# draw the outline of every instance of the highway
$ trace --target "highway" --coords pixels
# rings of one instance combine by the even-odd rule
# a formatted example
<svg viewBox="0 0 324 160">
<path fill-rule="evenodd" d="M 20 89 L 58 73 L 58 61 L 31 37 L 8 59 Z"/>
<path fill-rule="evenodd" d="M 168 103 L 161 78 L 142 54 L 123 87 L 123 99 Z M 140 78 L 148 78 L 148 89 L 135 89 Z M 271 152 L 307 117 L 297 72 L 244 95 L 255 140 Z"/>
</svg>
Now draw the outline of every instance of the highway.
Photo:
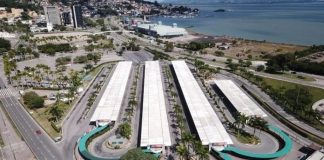
<svg viewBox="0 0 324 160">
<path fill-rule="evenodd" d="M 232 79 L 235 83 L 239 85 L 243 85 L 251 92 L 256 94 L 263 100 L 271 107 L 277 111 L 277 113 L 283 115 L 287 119 L 293 123 L 321 137 L 323 136 L 323 132 L 320 131 L 298 120 L 292 116 L 288 114 L 279 106 L 266 94 L 259 88 L 246 80 L 238 76 L 228 72 L 222 71 L 220 74 L 229 79 Z M 305 145 L 309 145 L 313 142 L 301 136 L 296 133 L 275 118 L 269 113 L 264 109 L 263 110 L 269 117 L 265 119 L 269 122 L 269 123 L 278 125 L 281 129 L 285 131 L 292 137 L 296 137 L 299 141 L 301 143 Z"/>
<path fill-rule="evenodd" d="M 36 157 L 37 159 L 44 160 L 42 159 L 53 160 L 62 159 L 60 152 L 52 140 L 43 130 L 33 119 L 27 112 L 20 103 L 17 98 L 17 94 L 12 89 L 8 88 L 3 89 L 3 86 L 0 90 L 0 99 L 5 109 L 8 113 L 26 142 L 29 147 Z M 5 85 L 0 77 L 0 87 Z M 35 132 L 40 129 L 42 132 L 40 135 Z"/>
</svg>

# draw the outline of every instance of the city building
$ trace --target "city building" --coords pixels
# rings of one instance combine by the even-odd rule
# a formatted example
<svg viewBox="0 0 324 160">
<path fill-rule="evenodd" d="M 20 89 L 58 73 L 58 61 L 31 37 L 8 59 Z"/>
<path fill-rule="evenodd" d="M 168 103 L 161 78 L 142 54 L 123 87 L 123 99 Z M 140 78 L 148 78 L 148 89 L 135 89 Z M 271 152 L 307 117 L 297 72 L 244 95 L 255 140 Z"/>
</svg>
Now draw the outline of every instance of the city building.
<svg viewBox="0 0 324 160">
<path fill-rule="evenodd" d="M 171 146 L 171 142 L 170 133 L 167 115 L 166 106 L 166 100 L 164 96 L 164 92 L 162 84 L 161 68 L 158 61 L 145 61 L 145 73 L 144 82 L 143 101 L 142 118 L 141 133 L 141 137 L 140 146 L 144 147 L 154 153 L 161 153 L 165 146 Z"/>
<path fill-rule="evenodd" d="M 151 36 L 158 37 L 174 37 L 181 36 L 189 34 L 188 33 L 185 28 L 180 28 L 176 26 L 178 25 L 174 23 L 172 26 L 163 25 L 160 21 L 158 24 L 137 24 L 135 28 L 135 31 Z"/>
<path fill-rule="evenodd" d="M 58 9 L 56 6 L 45 6 L 44 9 L 47 23 L 49 23 L 53 25 L 61 25 L 61 22 Z"/>
<path fill-rule="evenodd" d="M 209 149 L 220 150 L 224 149 L 228 145 L 233 144 L 232 140 L 210 104 L 207 98 L 200 87 L 198 83 L 191 72 L 185 61 L 172 61 L 173 71 L 175 75 L 176 84 L 180 89 L 179 95 L 182 100 L 185 104 L 184 109 L 187 116 L 187 120 L 189 124 L 192 128 L 198 135 L 203 145 L 209 146 Z"/>
<path fill-rule="evenodd" d="M 72 12 L 73 24 L 74 28 L 82 28 L 84 25 L 83 24 L 82 9 L 80 5 L 73 5 L 72 8 Z"/>
<path fill-rule="evenodd" d="M 95 124 L 97 126 L 103 126 L 112 122 L 115 122 L 117 119 L 121 108 L 125 93 L 129 78 L 132 68 L 132 62 L 130 61 L 125 61 L 123 62 L 119 62 L 116 67 L 114 72 L 98 104 L 94 113 L 91 118 L 90 122 L 91 124 Z"/>
<path fill-rule="evenodd" d="M 65 12 L 63 12 L 62 15 L 62 22 L 64 26 L 67 26 L 72 24 L 72 20 L 71 13 L 67 11 Z"/>
<path fill-rule="evenodd" d="M 236 111 L 247 116 L 249 116 L 267 117 L 267 116 L 252 99 L 239 88 L 233 81 L 229 80 L 216 80 L 215 79 L 216 89 L 223 97 L 226 104 L 230 104 L 231 107 L 236 109 Z"/>
</svg>

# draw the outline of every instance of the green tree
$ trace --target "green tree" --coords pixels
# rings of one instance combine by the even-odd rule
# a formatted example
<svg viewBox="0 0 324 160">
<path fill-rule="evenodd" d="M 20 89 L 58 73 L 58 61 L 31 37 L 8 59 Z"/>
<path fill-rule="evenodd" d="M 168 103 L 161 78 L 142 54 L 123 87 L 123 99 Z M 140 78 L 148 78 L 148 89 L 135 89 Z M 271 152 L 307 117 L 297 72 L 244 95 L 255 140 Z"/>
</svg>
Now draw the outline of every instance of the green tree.
<svg viewBox="0 0 324 160">
<path fill-rule="evenodd" d="M 263 130 L 267 130 L 267 121 L 266 121 L 262 118 L 260 117 L 254 116 L 250 118 L 248 124 L 249 126 L 253 127 L 254 130 L 253 135 L 255 135 L 255 133 L 256 129 Z"/>
<path fill-rule="evenodd" d="M 188 158 L 189 152 L 185 145 L 182 143 L 179 144 L 181 145 L 176 146 L 176 151 L 179 156 L 180 156 L 180 160 L 183 160 Z"/>
<path fill-rule="evenodd" d="M 143 149 L 137 148 L 129 150 L 126 154 L 121 157 L 121 160 L 156 160 L 156 158 L 151 154 L 145 153 L 141 150 Z"/>
<path fill-rule="evenodd" d="M 221 51 L 215 51 L 215 55 L 217 56 L 221 56 L 220 57 L 225 55 L 225 53 Z"/>
<path fill-rule="evenodd" d="M 10 41 L 7 40 L 3 38 L 0 38 L 0 49 L 4 49 L 2 50 L 7 51 L 11 49 L 11 46 Z"/>
<path fill-rule="evenodd" d="M 101 19 L 97 19 L 96 22 L 97 24 L 101 26 L 105 26 L 104 19 L 100 18 Z"/>
<path fill-rule="evenodd" d="M 165 44 L 165 48 L 164 51 L 167 52 L 172 52 L 174 48 L 174 44 L 172 42 L 168 42 Z"/>
<path fill-rule="evenodd" d="M 257 65 L 256 71 L 258 71 L 259 72 L 264 70 L 265 68 L 265 66 L 263 65 L 259 65 L 258 67 Z"/>
<path fill-rule="evenodd" d="M 58 122 L 62 117 L 64 113 L 63 106 L 64 108 L 64 104 L 59 102 L 60 103 L 55 104 L 50 110 L 49 112 L 50 112 L 53 117 L 54 117 L 56 122 Z"/>
<path fill-rule="evenodd" d="M 209 153 L 208 149 L 207 149 L 203 146 L 201 142 L 196 140 L 195 142 L 194 140 L 194 148 L 195 152 L 198 157 L 199 160 L 208 160 L 209 158 L 208 153 Z"/>
<path fill-rule="evenodd" d="M 28 92 L 23 95 L 24 104 L 26 104 L 29 108 L 33 109 L 38 108 L 40 108 L 44 106 L 44 99 L 41 97 L 36 93 L 32 91 L 30 92 Z"/>
<path fill-rule="evenodd" d="M 127 122 L 124 123 L 120 125 L 119 125 L 118 129 L 118 133 L 122 136 L 128 139 L 129 139 L 131 135 L 132 129 L 129 123 Z"/>
</svg>

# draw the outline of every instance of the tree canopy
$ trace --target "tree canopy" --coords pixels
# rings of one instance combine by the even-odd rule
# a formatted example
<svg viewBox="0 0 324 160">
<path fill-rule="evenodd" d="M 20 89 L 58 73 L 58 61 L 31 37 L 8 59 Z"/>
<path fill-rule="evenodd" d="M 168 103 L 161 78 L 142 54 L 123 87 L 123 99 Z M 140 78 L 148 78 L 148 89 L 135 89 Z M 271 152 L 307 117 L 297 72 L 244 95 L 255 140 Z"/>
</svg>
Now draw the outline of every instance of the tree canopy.
<svg viewBox="0 0 324 160">
<path fill-rule="evenodd" d="M 271 57 L 267 62 L 267 66 L 266 71 L 270 73 L 275 73 L 282 72 L 286 70 L 291 70 L 309 73 L 315 74 L 324 75 L 324 62 L 318 62 L 312 61 L 305 59 L 299 59 L 301 58 L 317 52 L 324 51 L 324 45 L 320 45 L 322 46 L 313 46 L 309 48 L 302 51 L 294 52 L 296 53 L 281 54 Z"/>
<path fill-rule="evenodd" d="M 121 157 L 121 160 L 156 160 L 156 159 L 153 155 L 146 153 L 144 153 L 140 148 L 137 148 L 129 150 L 126 154 Z"/>
<path fill-rule="evenodd" d="M 132 129 L 129 123 L 126 122 L 124 123 L 120 125 L 119 124 L 118 130 L 119 134 L 124 137 L 129 139 L 132 131 Z"/>
<path fill-rule="evenodd" d="M 38 46 L 38 50 L 40 50 L 40 52 L 45 53 L 49 55 L 55 55 L 56 52 L 67 52 L 75 50 L 77 48 L 72 47 L 71 45 L 67 43 L 61 44 L 56 44 L 49 43 L 42 45 Z"/>
<path fill-rule="evenodd" d="M 26 104 L 29 108 L 33 109 L 38 108 L 40 108 L 44 106 L 44 99 L 41 97 L 36 93 L 32 91 L 28 92 L 23 95 L 24 104 Z"/>
<path fill-rule="evenodd" d="M 7 40 L 3 38 L 0 38 L 0 49 L 3 50 L 7 51 L 11 49 L 11 46 L 10 41 Z"/>
</svg>

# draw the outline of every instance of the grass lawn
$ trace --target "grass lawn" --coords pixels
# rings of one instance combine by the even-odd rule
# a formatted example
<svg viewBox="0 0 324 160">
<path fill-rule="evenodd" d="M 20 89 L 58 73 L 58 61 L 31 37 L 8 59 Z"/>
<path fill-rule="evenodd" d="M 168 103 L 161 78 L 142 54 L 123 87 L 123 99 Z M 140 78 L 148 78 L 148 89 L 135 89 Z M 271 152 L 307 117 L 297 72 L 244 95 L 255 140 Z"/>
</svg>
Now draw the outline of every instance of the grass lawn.
<svg viewBox="0 0 324 160">
<path fill-rule="evenodd" d="M 29 108 L 28 111 L 33 114 L 31 114 L 32 116 L 41 126 L 52 138 L 55 138 L 60 136 L 60 132 L 57 132 L 51 125 L 51 121 L 49 120 L 53 117 L 52 116 L 49 112 L 52 106 L 47 106 L 39 109 L 30 110 Z M 70 109 L 72 105 L 66 104 L 64 107 L 64 115 L 63 117 L 67 114 Z M 60 121 L 55 123 L 56 125 L 60 123 L 63 118 Z"/>
<path fill-rule="evenodd" d="M 60 133 L 53 129 L 49 120 L 50 117 L 51 119 L 51 115 L 50 115 L 47 110 L 51 107 L 46 107 L 35 110 L 30 110 L 30 114 L 32 111 L 32 116 L 41 126 L 52 138 L 59 137 L 60 135 Z"/>
<path fill-rule="evenodd" d="M 238 130 L 234 128 L 231 128 L 230 131 L 234 134 L 236 139 L 241 143 L 246 144 L 251 144 L 255 145 L 259 143 L 260 143 L 260 139 L 254 135 L 252 135 L 248 133 L 243 130 L 240 131 L 240 133 L 238 133 Z"/>
<path fill-rule="evenodd" d="M 315 79 L 311 77 L 302 75 L 287 73 L 288 72 L 281 74 L 277 73 L 279 74 L 272 74 L 274 75 L 281 76 L 285 78 L 300 80 L 309 81 L 315 81 Z"/>
<path fill-rule="evenodd" d="M 293 79 L 301 80 L 308 81 L 317 81 L 315 79 L 309 76 L 299 75 L 297 74 L 285 73 L 283 74 L 282 75 L 282 76 Z"/>
<path fill-rule="evenodd" d="M 5 145 L 1 135 L 0 136 L 0 148 L 4 147 Z"/>
<path fill-rule="evenodd" d="M 297 84 L 283 81 L 267 78 L 263 78 L 263 80 L 266 84 L 271 86 L 275 89 L 279 89 L 281 87 L 285 87 L 286 89 L 286 90 L 294 88 L 296 86 L 301 86 L 308 89 L 309 90 L 311 95 L 312 95 L 312 104 L 319 100 L 324 99 L 324 89 L 317 88 L 308 86 L 306 86 L 299 84 L 299 85 Z"/>
<path fill-rule="evenodd" d="M 312 96 L 312 103 L 307 106 L 305 106 L 305 108 L 312 107 L 313 104 L 319 100 L 324 99 L 324 89 L 317 88 L 308 86 L 305 86 L 300 84 L 298 85 L 298 84 L 282 81 L 272 79 L 268 78 L 263 78 L 263 80 L 266 84 L 271 86 L 275 89 L 279 89 L 279 88 L 284 86 L 285 88 L 285 90 L 291 89 L 297 86 L 300 86 L 307 88 Z M 324 131 L 324 125 L 318 121 L 313 121 L 310 125 L 322 131 Z M 304 115 L 304 113 L 298 113 L 301 114 L 303 117 Z M 309 123 L 308 121 L 307 123 Z"/>
<path fill-rule="evenodd" d="M 236 139 L 240 142 L 244 144 L 252 144 L 256 145 L 256 144 L 260 143 L 260 142 L 259 138 L 256 137 L 252 135 L 248 135 L 242 134 L 238 136 L 236 136 Z"/>
<path fill-rule="evenodd" d="M 1 148 L 5 145 L 2 138 L 1 133 L 0 135 L 0 148 Z M 0 103 L 0 105 L 1 105 L 1 104 Z M 1 112 L 1 111 L 0 110 L 0 112 Z"/>
<path fill-rule="evenodd" d="M 25 107 L 32 116 L 41 126 L 52 138 L 55 138 L 61 136 L 61 133 L 56 131 L 51 125 L 51 121 L 49 120 L 53 117 L 52 116 L 49 112 L 50 108 L 51 110 L 52 105 L 51 105 L 38 109 L 34 109 L 32 110 Z M 92 79 L 96 76 L 103 66 L 99 66 L 85 76 L 89 77 L 83 82 L 82 86 L 85 87 L 89 84 Z M 64 107 L 64 114 L 62 118 L 57 122 L 55 122 L 56 126 L 57 124 L 59 128 L 60 127 L 62 126 L 59 126 L 64 118 L 69 112 L 70 111 L 72 106 L 76 103 L 78 99 L 76 99 L 70 104 L 66 104 Z"/>
</svg>

